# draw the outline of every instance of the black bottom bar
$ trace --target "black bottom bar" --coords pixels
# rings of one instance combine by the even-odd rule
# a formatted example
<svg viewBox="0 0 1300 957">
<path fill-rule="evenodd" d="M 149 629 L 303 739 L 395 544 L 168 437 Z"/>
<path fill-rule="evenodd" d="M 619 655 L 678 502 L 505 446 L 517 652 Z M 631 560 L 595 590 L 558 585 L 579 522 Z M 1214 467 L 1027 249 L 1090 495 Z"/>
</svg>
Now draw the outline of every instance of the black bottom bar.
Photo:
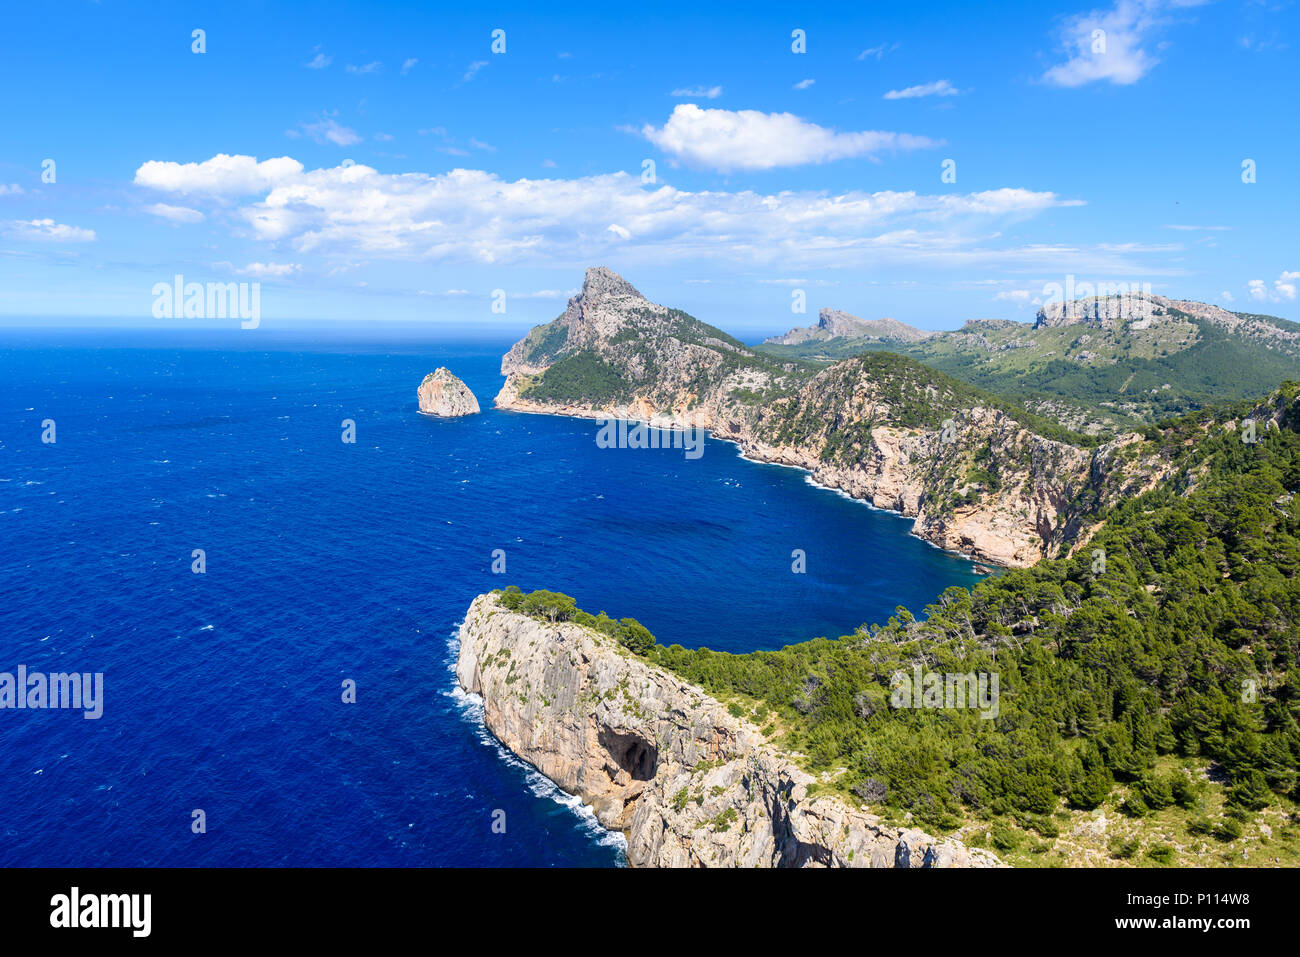
<svg viewBox="0 0 1300 957">
<path fill-rule="evenodd" d="M 985 935 L 1048 933 L 1072 941 L 1133 938 L 1176 941 L 1195 935 L 1231 946 L 1262 930 L 1277 933 L 1293 925 L 1297 881 L 1293 872 L 1276 870 L 880 871 L 823 872 L 464 870 L 238 870 L 12 869 L 0 872 L 0 917 L 6 942 L 35 938 L 51 943 L 104 944 L 324 943 L 332 946 L 402 939 L 460 928 L 496 945 L 516 935 L 522 943 L 575 942 L 574 933 L 617 946 L 616 940 L 674 934 L 673 929 L 714 925 L 718 938 L 733 941 L 751 931 L 770 946 L 770 934 L 792 934 L 812 940 L 857 927 L 866 947 L 871 923 L 921 941 L 961 943 Z M 117 923 L 116 927 L 71 927 L 71 923 Z M 699 931 L 690 930 L 690 943 L 701 943 Z"/>
</svg>

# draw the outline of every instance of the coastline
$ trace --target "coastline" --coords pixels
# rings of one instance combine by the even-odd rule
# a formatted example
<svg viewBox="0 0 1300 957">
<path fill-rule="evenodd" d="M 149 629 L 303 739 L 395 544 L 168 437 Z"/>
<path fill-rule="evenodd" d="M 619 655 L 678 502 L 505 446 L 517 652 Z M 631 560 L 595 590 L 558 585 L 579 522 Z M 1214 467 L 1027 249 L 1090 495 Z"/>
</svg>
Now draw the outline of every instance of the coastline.
<svg viewBox="0 0 1300 957">
<path fill-rule="evenodd" d="M 447 667 L 452 679 L 451 689 L 443 693 L 454 701 L 461 718 L 474 729 L 481 744 L 496 750 L 501 761 L 523 772 L 525 786 L 535 797 L 547 799 L 571 813 L 578 828 L 589 834 L 598 845 L 614 847 L 619 853 L 619 867 L 628 867 L 626 834 L 601 823 L 593 807 L 578 795 L 568 792 L 536 766 L 510 749 L 488 726 L 486 718 L 486 703 L 481 694 L 466 691 L 457 679 L 456 670 L 462 643 L 462 633 L 467 621 L 463 619 L 456 624 L 446 644 L 451 655 Z"/>
<path fill-rule="evenodd" d="M 628 651 L 609 636 L 570 620 L 549 623 L 504 606 L 496 592 L 475 597 L 459 630 L 455 677 L 465 701 L 482 700 L 483 727 L 514 759 L 522 762 L 582 805 L 569 805 L 626 841 L 626 863 L 633 867 L 862 867 L 889 868 L 1006 867 L 993 853 L 904 825 L 892 824 L 841 796 L 816 793 L 817 777 L 799 768 L 794 755 L 771 743 L 753 722 L 679 676 Z"/>
<path fill-rule="evenodd" d="M 701 426 L 710 438 L 733 445 L 739 457 L 752 463 L 793 469 L 803 472 L 808 483 L 817 489 L 831 492 L 855 503 L 911 523 L 909 535 L 946 554 L 993 569 L 987 574 L 993 574 L 1019 566 L 999 561 L 996 557 L 946 547 L 918 532 L 916 518 L 899 508 L 882 507 L 866 496 L 855 495 L 850 489 L 820 481 L 814 466 L 779 455 L 766 456 L 754 446 L 747 444 L 743 436 L 722 434 L 713 426 Z M 698 426 L 682 423 L 676 417 L 659 422 L 631 416 L 621 415 L 614 411 L 598 410 L 576 406 L 544 407 L 539 404 L 516 399 L 501 403 L 499 393 L 492 406 L 496 410 L 525 414 L 548 415 L 573 419 L 612 419 L 638 423 L 667 431 L 679 431 Z"/>
</svg>

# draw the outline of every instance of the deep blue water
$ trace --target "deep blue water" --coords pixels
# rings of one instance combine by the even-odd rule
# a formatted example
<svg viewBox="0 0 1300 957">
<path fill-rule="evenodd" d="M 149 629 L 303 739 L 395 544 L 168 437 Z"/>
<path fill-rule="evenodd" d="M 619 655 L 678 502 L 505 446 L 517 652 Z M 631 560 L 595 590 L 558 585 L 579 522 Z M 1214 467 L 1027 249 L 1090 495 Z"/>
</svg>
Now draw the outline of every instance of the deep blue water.
<svg viewBox="0 0 1300 957">
<path fill-rule="evenodd" d="M 453 691 L 451 638 L 473 596 L 508 583 L 565 591 L 589 611 L 637 617 L 664 642 L 737 651 L 774 647 L 884 619 L 901 603 L 918 610 L 948 585 L 974 582 L 971 564 L 908 536 L 909 522 L 809 485 L 803 472 L 744 461 L 731 444 L 710 440 L 697 461 L 676 450 L 600 450 L 592 421 L 491 411 L 504 343 L 452 345 L 426 342 L 349 345 L 258 338 L 249 333 L 169 345 L 158 333 L 40 336 L 0 332 L 0 670 L 104 672 L 104 715 L 94 722 L 73 711 L 0 710 L 0 865 L 613 865 L 621 847 L 535 773 L 505 755 L 484 731 L 474 704 Z M 466 380 L 486 410 L 479 416 L 442 421 L 417 414 L 415 390 L 423 375 L 443 363 Z M 807 551 L 807 575 L 790 572 L 793 548 Z M 507 575 L 491 574 L 491 551 L 506 551 Z M 206 550 L 207 574 L 191 573 L 191 551 Z M 55 419 L 57 443 L 41 444 L 41 421 Z M 341 703 L 341 682 L 356 680 L 358 703 Z M 340 441 L 344 418 L 357 422 L 356 445 Z M 191 833 L 191 811 L 206 812 L 207 834 Z M 491 830 L 496 809 L 505 810 L 506 834 Z"/>
</svg>

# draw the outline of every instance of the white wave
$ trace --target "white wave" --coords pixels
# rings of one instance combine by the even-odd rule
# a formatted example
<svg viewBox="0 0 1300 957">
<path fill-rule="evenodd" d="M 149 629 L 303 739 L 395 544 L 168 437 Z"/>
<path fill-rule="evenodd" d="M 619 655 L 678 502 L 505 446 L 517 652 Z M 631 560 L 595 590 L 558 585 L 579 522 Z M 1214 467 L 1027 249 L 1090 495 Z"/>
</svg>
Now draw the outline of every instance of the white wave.
<svg viewBox="0 0 1300 957">
<path fill-rule="evenodd" d="M 569 794 L 531 765 L 506 748 L 487 728 L 483 700 L 480 695 L 464 691 L 454 677 L 455 666 L 460 646 L 460 632 L 464 624 L 461 620 L 448 640 L 449 658 L 447 669 L 453 676 L 452 689 L 444 693 L 455 702 L 461 715 L 474 729 L 479 740 L 483 745 L 494 749 L 503 762 L 524 772 L 525 784 L 534 796 L 552 801 L 571 811 L 578 820 L 579 825 L 598 846 L 618 848 L 621 863 L 625 863 L 627 844 L 625 836 L 620 832 L 608 830 L 599 822 L 592 807 L 584 803 L 579 796 Z"/>
</svg>

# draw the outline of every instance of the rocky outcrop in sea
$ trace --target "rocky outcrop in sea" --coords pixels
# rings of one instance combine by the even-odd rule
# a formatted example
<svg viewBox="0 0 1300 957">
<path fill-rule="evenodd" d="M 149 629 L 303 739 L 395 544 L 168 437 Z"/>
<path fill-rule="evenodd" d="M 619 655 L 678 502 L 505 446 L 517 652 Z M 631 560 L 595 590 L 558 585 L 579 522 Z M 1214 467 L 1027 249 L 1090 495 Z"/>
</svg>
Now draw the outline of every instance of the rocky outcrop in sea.
<svg viewBox="0 0 1300 957">
<path fill-rule="evenodd" d="M 419 412 L 444 417 L 452 417 L 476 414 L 480 409 L 477 399 L 465 383 L 443 366 L 425 377 L 418 389 Z"/>
</svg>

